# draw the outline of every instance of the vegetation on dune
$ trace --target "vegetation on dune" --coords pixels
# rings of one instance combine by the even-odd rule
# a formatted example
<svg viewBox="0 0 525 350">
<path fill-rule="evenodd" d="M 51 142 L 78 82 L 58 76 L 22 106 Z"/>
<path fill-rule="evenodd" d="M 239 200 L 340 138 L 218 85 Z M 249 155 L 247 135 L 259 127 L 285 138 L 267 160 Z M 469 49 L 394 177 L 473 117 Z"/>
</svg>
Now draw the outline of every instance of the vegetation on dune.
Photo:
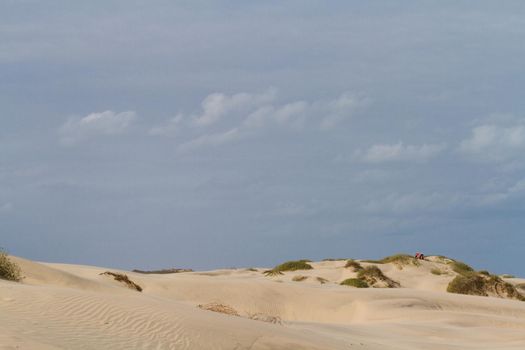
<svg viewBox="0 0 525 350">
<path fill-rule="evenodd" d="M 321 261 L 342 261 L 347 259 L 344 258 L 326 258 Z"/>
<path fill-rule="evenodd" d="M 129 278 L 127 275 L 108 271 L 99 274 L 101 275 L 105 275 L 114 277 L 114 280 L 124 283 L 130 288 L 140 292 L 142 292 L 143 288 L 131 280 Z"/>
<path fill-rule="evenodd" d="M 3 279 L 18 282 L 22 279 L 21 270 L 19 266 L 14 262 L 10 260 L 7 253 L 0 248 L 0 279 Z"/>
<path fill-rule="evenodd" d="M 368 283 L 364 280 L 359 278 L 350 278 L 341 282 L 340 285 L 351 286 L 351 287 L 360 288 L 369 288 L 369 287 Z"/>
<path fill-rule="evenodd" d="M 231 306 L 219 303 L 208 303 L 210 304 L 206 304 L 202 305 L 202 304 L 198 305 L 198 307 L 204 310 L 220 313 L 226 314 L 232 316 L 240 316 L 238 312 L 232 307 Z"/>
<path fill-rule="evenodd" d="M 432 268 L 434 269 L 431 269 L 431 273 L 435 275 L 441 275 L 445 273 L 441 270 L 436 268 Z"/>
<path fill-rule="evenodd" d="M 392 263 L 396 265 L 399 269 L 402 269 L 404 265 L 405 266 L 409 265 L 420 266 L 421 264 L 418 259 L 417 259 L 410 255 L 406 254 L 396 254 L 384 258 L 379 260 L 363 260 L 362 262 L 378 264 L 383 264 Z"/>
<path fill-rule="evenodd" d="M 363 268 L 362 265 L 358 262 L 352 259 L 348 259 L 346 263 L 345 268 L 353 268 L 354 271 L 357 272 L 364 269 Z"/>
<path fill-rule="evenodd" d="M 486 270 L 481 270 L 477 272 L 482 275 L 489 276 L 491 275 L 490 272 L 489 272 Z"/>
<path fill-rule="evenodd" d="M 284 273 L 280 271 L 272 269 L 273 270 L 267 270 L 262 273 L 267 276 L 272 276 L 283 275 Z"/>
<path fill-rule="evenodd" d="M 309 277 L 301 275 L 297 275 L 292 278 L 292 281 L 299 282 L 306 280 Z"/>
<path fill-rule="evenodd" d="M 328 280 L 322 277 L 316 277 L 316 279 L 320 284 L 324 284 L 328 282 Z"/>
<path fill-rule="evenodd" d="M 289 261 L 279 265 L 274 268 L 274 270 L 281 271 L 288 271 L 305 270 L 309 270 L 314 268 L 307 262 L 311 262 L 308 260 L 299 260 L 297 261 Z"/>
<path fill-rule="evenodd" d="M 504 281 L 498 276 L 481 274 L 473 272 L 469 272 L 465 274 L 460 274 L 453 279 L 449 284 L 446 290 L 451 293 L 482 296 L 494 296 L 525 301 L 525 296 L 518 292 L 515 286 L 509 283 Z"/>
<path fill-rule="evenodd" d="M 254 272 L 258 272 L 259 271 L 255 268 L 247 268 L 246 271 Z"/>
<path fill-rule="evenodd" d="M 504 278 L 510 278 L 508 279 L 512 278 L 516 278 L 514 277 L 516 276 L 508 274 L 504 274 L 499 277 Z"/>
<path fill-rule="evenodd" d="M 366 282 L 370 286 L 378 287 L 395 288 L 400 287 L 400 284 L 397 282 L 384 275 L 382 271 L 376 266 L 366 266 L 363 270 L 359 271 L 357 277 L 362 280 Z"/>
<path fill-rule="evenodd" d="M 458 261 L 452 261 L 450 264 L 452 268 L 453 271 L 461 275 L 467 276 L 468 275 L 475 274 L 475 270 L 473 268 L 466 264 L 462 262 Z"/>
</svg>

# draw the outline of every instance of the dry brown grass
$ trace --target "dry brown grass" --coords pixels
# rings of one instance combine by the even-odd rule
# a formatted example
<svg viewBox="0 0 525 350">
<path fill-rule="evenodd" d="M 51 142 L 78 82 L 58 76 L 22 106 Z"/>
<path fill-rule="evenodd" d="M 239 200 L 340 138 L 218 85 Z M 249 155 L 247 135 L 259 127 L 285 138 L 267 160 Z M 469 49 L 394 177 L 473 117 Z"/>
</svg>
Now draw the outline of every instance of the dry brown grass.
<svg viewBox="0 0 525 350">
<path fill-rule="evenodd" d="M 99 274 L 104 275 L 111 276 L 117 281 L 126 284 L 128 288 L 133 289 L 137 291 L 142 292 L 143 288 L 131 280 L 129 278 L 127 275 L 108 271 Z"/>
<path fill-rule="evenodd" d="M 328 280 L 322 277 L 316 277 L 316 279 L 320 284 L 324 284 L 328 282 Z"/>
<path fill-rule="evenodd" d="M 0 249 L 0 279 L 3 279 L 18 282 L 22 279 L 21 270 L 19 266 L 15 263 L 9 259 L 7 253 Z"/>
<path fill-rule="evenodd" d="M 204 310 L 221 313 L 233 316 L 240 316 L 238 312 L 235 309 L 228 305 L 214 302 L 202 305 L 198 305 L 198 307 Z"/>
<path fill-rule="evenodd" d="M 293 281 L 297 282 L 301 282 L 307 279 L 309 277 L 301 275 L 297 275 L 293 277 L 292 280 Z"/>
<path fill-rule="evenodd" d="M 353 268 L 354 272 L 359 272 L 357 271 L 363 270 L 363 269 L 362 265 L 358 262 L 352 259 L 348 259 L 345 265 L 345 268 Z"/>
<path fill-rule="evenodd" d="M 358 272 L 358 278 L 366 282 L 370 286 L 378 288 L 396 288 L 401 287 L 399 283 L 391 279 L 385 275 L 383 273 L 377 266 L 367 266 L 362 270 Z"/>
</svg>

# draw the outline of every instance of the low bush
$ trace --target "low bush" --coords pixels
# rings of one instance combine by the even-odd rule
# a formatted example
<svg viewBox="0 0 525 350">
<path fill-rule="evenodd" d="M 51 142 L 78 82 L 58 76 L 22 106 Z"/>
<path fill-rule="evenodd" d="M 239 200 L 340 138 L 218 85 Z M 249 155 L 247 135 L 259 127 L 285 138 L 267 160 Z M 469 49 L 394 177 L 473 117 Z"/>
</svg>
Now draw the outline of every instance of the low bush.
<svg viewBox="0 0 525 350">
<path fill-rule="evenodd" d="M 396 288 L 401 285 L 397 282 L 384 275 L 382 271 L 376 266 L 366 266 L 363 270 L 359 271 L 357 277 L 362 280 L 366 282 L 369 286 L 380 287 L 392 288 Z"/>
<path fill-rule="evenodd" d="M 8 254 L 4 251 L 0 249 L 0 278 L 3 279 L 18 282 L 22 279 L 21 270 L 19 266 L 14 262 L 9 259 Z"/>
<path fill-rule="evenodd" d="M 297 275 L 292 278 L 292 281 L 299 282 L 306 280 L 308 278 L 307 276 Z"/>
<path fill-rule="evenodd" d="M 486 296 L 493 296 L 510 299 L 514 299 L 522 301 L 525 301 L 525 296 L 518 292 L 515 286 L 509 283 L 504 281 L 498 276 L 470 273 L 456 276 L 449 284 L 446 291 L 453 293 L 469 295 Z"/>
<path fill-rule="evenodd" d="M 364 270 L 363 269 L 362 265 L 358 262 L 352 259 L 348 259 L 346 263 L 345 268 L 354 268 L 352 269 L 356 272 L 362 270 Z"/>
<path fill-rule="evenodd" d="M 406 254 L 396 254 L 384 258 L 379 260 L 363 260 L 362 262 L 381 264 L 393 263 L 398 266 L 401 270 L 403 266 L 409 265 L 420 266 L 421 264 L 418 259 L 410 255 Z"/>
<path fill-rule="evenodd" d="M 444 272 L 441 270 L 436 268 L 432 268 L 430 272 L 435 275 L 442 275 Z"/>
<path fill-rule="evenodd" d="M 369 286 L 365 280 L 358 278 L 350 278 L 341 282 L 340 285 L 351 286 L 351 287 L 360 288 L 369 288 Z"/>
<path fill-rule="evenodd" d="M 450 263 L 451 266 L 453 271 L 461 275 L 469 275 L 473 273 L 475 273 L 474 269 L 468 265 L 462 262 L 458 261 L 454 261 Z"/>
<path fill-rule="evenodd" d="M 102 275 L 112 276 L 116 281 L 121 282 L 127 285 L 127 287 L 128 287 L 137 291 L 142 292 L 143 288 L 131 280 L 129 278 L 127 275 L 108 271 L 99 274 Z"/>
<path fill-rule="evenodd" d="M 298 260 L 296 261 L 289 261 L 274 267 L 273 271 L 274 270 L 283 272 L 284 271 L 310 270 L 314 268 L 307 262 L 311 262 L 308 260 Z"/>
</svg>

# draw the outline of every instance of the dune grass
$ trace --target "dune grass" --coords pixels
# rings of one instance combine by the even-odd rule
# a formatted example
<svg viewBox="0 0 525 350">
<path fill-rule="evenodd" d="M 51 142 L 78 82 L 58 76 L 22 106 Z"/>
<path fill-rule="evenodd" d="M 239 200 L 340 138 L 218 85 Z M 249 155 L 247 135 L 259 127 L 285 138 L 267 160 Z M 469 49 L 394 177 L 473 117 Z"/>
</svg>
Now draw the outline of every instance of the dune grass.
<svg viewBox="0 0 525 350">
<path fill-rule="evenodd" d="M 139 292 L 142 292 L 143 288 L 131 280 L 129 278 L 127 275 L 108 271 L 104 271 L 106 272 L 100 273 L 100 275 L 105 275 L 114 277 L 114 280 L 121 282 L 125 284 L 131 289 L 133 289 Z"/>
<path fill-rule="evenodd" d="M 515 286 L 509 283 L 504 281 L 498 276 L 481 274 L 473 272 L 467 272 L 469 273 L 457 275 L 449 284 L 446 290 L 451 293 L 482 296 L 494 296 L 525 301 L 525 296 L 518 292 Z"/>
<path fill-rule="evenodd" d="M 441 275 L 445 273 L 441 270 L 436 268 L 432 268 L 430 272 L 435 275 Z"/>
<path fill-rule="evenodd" d="M 18 282 L 22 280 L 21 270 L 19 266 L 14 262 L 10 260 L 8 254 L 0 248 L 0 279 L 4 279 L 6 280 Z"/>
<path fill-rule="evenodd" d="M 345 265 L 345 268 L 354 268 L 352 269 L 356 272 L 362 270 L 364 270 L 363 269 L 362 265 L 358 262 L 352 259 L 348 259 Z"/>
<path fill-rule="evenodd" d="M 475 274 L 475 270 L 473 268 L 466 264 L 462 262 L 458 261 L 452 261 L 450 264 L 452 268 L 453 271 L 461 275 L 465 276 Z"/>
<path fill-rule="evenodd" d="M 512 279 L 510 278 L 515 278 L 515 276 L 510 274 L 504 274 L 499 277 L 503 278 L 507 278 Z"/>
<path fill-rule="evenodd" d="M 262 272 L 267 276 L 271 276 L 283 274 L 284 270 L 285 271 L 310 270 L 314 268 L 307 262 L 311 262 L 310 260 L 302 259 L 304 260 L 288 261 L 286 262 L 276 266 L 273 269 Z"/>
<path fill-rule="evenodd" d="M 328 262 L 339 261 L 343 261 L 347 259 L 344 258 L 326 258 L 321 261 Z"/>
<path fill-rule="evenodd" d="M 316 277 L 316 279 L 320 284 L 324 284 L 328 282 L 328 280 L 322 277 Z"/>
<path fill-rule="evenodd" d="M 366 266 L 363 270 L 359 271 L 357 277 L 362 280 L 366 282 L 370 286 L 379 286 L 382 284 L 388 288 L 396 288 L 401 285 L 397 282 L 384 275 L 382 271 L 376 266 Z"/>
<path fill-rule="evenodd" d="M 271 270 L 267 270 L 263 272 L 264 275 L 269 276 L 274 276 L 283 275 L 284 273 L 280 271 L 272 269 Z"/>
<path fill-rule="evenodd" d="M 297 282 L 301 282 L 307 279 L 309 277 L 301 275 L 297 275 L 293 277 L 292 280 L 293 281 Z"/>
<path fill-rule="evenodd" d="M 205 304 L 201 304 L 197 306 L 204 310 L 220 313 L 232 316 L 240 316 L 238 312 L 232 307 L 228 305 L 219 303 L 212 302 L 214 303 Z"/>
<path fill-rule="evenodd" d="M 340 285 L 351 286 L 351 287 L 360 288 L 369 288 L 369 287 L 368 283 L 364 280 L 359 278 L 350 278 L 341 282 Z"/>
<path fill-rule="evenodd" d="M 418 259 L 417 259 L 410 255 L 406 254 L 397 254 L 389 256 L 383 258 L 379 260 L 363 260 L 362 262 L 378 264 L 383 264 L 392 263 L 396 265 L 399 269 L 401 269 L 405 266 L 409 265 L 420 266 L 421 264 Z"/>
</svg>

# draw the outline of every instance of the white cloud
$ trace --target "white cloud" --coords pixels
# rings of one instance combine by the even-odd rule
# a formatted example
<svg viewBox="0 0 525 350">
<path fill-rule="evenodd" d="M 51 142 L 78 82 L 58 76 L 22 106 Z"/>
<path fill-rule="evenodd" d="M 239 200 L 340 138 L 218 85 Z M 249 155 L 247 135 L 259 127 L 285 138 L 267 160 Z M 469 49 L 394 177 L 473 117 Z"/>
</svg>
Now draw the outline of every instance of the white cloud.
<svg viewBox="0 0 525 350">
<path fill-rule="evenodd" d="M 351 117 L 354 112 L 357 108 L 367 104 L 369 100 L 360 98 L 353 94 L 349 92 L 345 92 L 338 98 L 334 100 L 330 101 L 321 107 L 325 115 L 321 121 L 320 126 L 321 129 L 326 130 L 332 129 L 345 120 Z"/>
<path fill-rule="evenodd" d="M 276 91 L 275 89 L 269 89 L 265 92 L 260 94 L 240 93 L 232 95 L 228 95 L 221 93 L 214 93 L 209 95 L 201 102 L 202 111 L 201 115 L 193 116 L 193 126 L 205 127 L 216 123 L 223 117 L 229 113 L 235 112 L 236 113 L 266 105 L 270 103 L 275 99 Z"/>
<path fill-rule="evenodd" d="M 90 114 L 82 118 L 71 118 L 62 125 L 59 130 L 60 139 L 63 144 L 73 144 L 79 141 L 99 135 L 111 135 L 120 134 L 126 131 L 131 124 L 135 121 L 137 117 L 135 111 L 129 111 L 118 113 L 109 110 L 103 112 Z"/>
<path fill-rule="evenodd" d="M 491 162 L 495 162 L 508 160 L 517 156 L 523 156 L 523 151 L 525 151 L 525 123 L 521 121 L 513 125 L 505 126 L 494 124 L 485 124 L 477 126 L 472 129 L 470 137 L 462 141 L 459 147 L 459 151 L 475 160 Z"/>
<path fill-rule="evenodd" d="M 177 134 L 181 130 L 184 117 L 182 114 L 178 114 L 178 115 L 170 119 L 163 125 L 154 127 L 150 129 L 149 134 L 152 135 L 156 135 L 173 136 Z"/>
<path fill-rule="evenodd" d="M 371 163 L 378 163 L 404 161 L 417 161 L 415 162 L 425 161 L 436 156 L 442 152 L 447 147 L 443 144 L 424 144 L 419 146 L 415 145 L 405 145 L 401 142 L 394 144 L 377 144 L 372 146 L 366 150 L 358 150 L 354 153 L 354 157 L 364 162 Z"/>
<path fill-rule="evenodd" d="M 182 144 L 178 146 L 178 151 L 183 153 L 191 150 L 205 146 L 216 146 L 231 142 L 240 138 L 242 135 L 238 128 L 234 128 L 227 131 L 219 133 L 211 134 L 206 134 L 198 137 Z"/>
<path fill-rule="evenodd" d="M 349 92 L 345 92 L 335 99 L 312 101 L 299 100 L 281 103 L 276 100 L 277 94 L 275 89 L 271 88 L 260 94 L 242 92 L 231 95 L 220 93 L 214 93 L 207 96 L 201 103 L 202 113 L 185 115 L 180 114 L 163 124 L 150 129 L 149 134 L 163 136 L 183 135 L 189 139 L 178 146 L 178 150 L 184 152 L 194 149 L 207 146 L 218 146 L 238 139 L 255 135 L 265 130 L 280 129 L 298 130 L 308 127 L 315 130 L 324 129 L 331 129 L 350 116 L 357 107 L 364 105 L 365 98 L 359 98 Z"/>
</svg>

